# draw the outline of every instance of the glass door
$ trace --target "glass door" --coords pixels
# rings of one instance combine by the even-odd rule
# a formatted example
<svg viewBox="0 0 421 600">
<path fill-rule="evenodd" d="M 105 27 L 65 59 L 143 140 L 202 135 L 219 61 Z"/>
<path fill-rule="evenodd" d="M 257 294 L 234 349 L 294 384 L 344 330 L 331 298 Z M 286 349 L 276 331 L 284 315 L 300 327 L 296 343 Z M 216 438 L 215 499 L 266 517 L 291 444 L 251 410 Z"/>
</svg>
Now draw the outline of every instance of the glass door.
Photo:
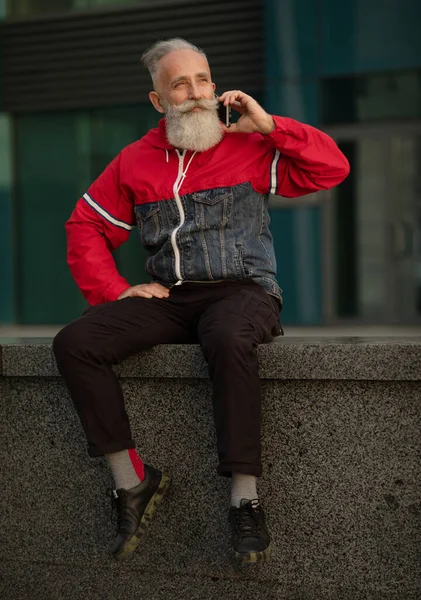
<svg viewBox="0 0 421 600">
<path fill-rule="evenodd" d="M 421 317 L 421 123 L 403 125 L 353 126 L 331 129 L 327 132 L 334 137 L 351 164 L 351 174 L 343 184 L 325 193 L 324 212 L 324 322 L 350 322 L 420 324 Z"/>
<path fill-rule="evenodd" d="M 395 134 L 391 136 L 390 143 L 391 172 L 390 209 L 392 225 L 391 270 L 392 284 L 395 290 L 392 310 L 402 321 L 415 322 L 421 318 L 421 132 L 410 134 Z"/>
</svg>

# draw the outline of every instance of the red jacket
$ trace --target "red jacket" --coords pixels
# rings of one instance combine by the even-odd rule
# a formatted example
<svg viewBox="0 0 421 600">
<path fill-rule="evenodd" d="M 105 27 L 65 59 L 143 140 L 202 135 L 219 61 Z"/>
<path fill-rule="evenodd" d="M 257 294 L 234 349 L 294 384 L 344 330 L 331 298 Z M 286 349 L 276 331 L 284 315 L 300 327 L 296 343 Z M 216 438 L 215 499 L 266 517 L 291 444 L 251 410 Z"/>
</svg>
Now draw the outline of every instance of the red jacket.
<svg viewBox="0 0 421 600">
<path fill-rule="evenodd" d="M 131 230 L 135 225 L 134 206 L 142 204 L 174 199 L 174 185 L 179 173 L 179 157 L 165 137 L 165 119 L 161 119 L 157 128 L 151 130 L 140 140 L 124 148 L 108 166 L 78 202 L 66 226 L 68 245 L 68 264 L 75 280 L 90 305 L 116 300 L 126 288 L 138 282 L 128 283 L 118 272 L 111 252 L 128 239 Z M 274 116 L 276 129 L 269 135 L 235 133 L 226 135 L 217 146 L 200 153 L 187 152 L 183 167 L 185 176 L 179 193 L 184 195 L 208 189 L 234 186 L 248 181 L 255 191 L 264 195 L 272 193 L 286 197 L 296 197 L 337 185 L 349 174 L 349 163 L 335 143 L 327 134 L 289 118 Z M 192 157 L 187 173 L 185 168 Z"/>
</svg>

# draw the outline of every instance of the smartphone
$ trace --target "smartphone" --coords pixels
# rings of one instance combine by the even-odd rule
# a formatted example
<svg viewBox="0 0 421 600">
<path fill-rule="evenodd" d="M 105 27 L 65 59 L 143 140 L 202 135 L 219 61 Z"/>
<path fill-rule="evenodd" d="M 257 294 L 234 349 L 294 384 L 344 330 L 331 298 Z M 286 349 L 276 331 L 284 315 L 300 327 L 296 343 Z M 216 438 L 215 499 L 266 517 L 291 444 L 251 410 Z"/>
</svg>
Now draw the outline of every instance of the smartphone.
<svg viewBox="0 0 421 600">
<path fill-rule="evenodd" d="M 220 121 L 227 127 L 230 127 L 231 123 L 231 106 L 226 106 L 221 102 L 219 103 L 218 112 Z"/>
</svg>

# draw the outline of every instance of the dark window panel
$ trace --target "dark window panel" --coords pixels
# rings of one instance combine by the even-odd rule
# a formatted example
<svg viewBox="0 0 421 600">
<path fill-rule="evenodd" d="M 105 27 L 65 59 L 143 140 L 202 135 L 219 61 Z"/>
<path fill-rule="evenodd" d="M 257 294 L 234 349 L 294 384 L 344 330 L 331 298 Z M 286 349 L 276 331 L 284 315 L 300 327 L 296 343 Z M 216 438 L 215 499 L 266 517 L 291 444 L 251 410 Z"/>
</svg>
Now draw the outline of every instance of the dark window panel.
<svg viewBox="0 0 421 600">
<path fill-rule="evenodd" d="M 421 69 L 416 70 L 332 78 L 321 80 L 321 122 L 325 124 L 339 124 L 373 122 L 395 119 L 407 120 L 421 118 Z"/>
</svg>

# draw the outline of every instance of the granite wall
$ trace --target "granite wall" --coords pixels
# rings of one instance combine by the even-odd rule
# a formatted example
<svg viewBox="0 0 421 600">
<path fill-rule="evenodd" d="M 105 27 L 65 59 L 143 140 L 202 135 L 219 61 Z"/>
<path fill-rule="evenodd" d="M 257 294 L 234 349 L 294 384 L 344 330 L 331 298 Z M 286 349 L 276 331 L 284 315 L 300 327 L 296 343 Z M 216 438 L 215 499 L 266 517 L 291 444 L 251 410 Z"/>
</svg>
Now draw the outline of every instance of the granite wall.
<svg viewBox="0 0 421 600">
<path fill-rule="evenodd" d="M 113 562 L 108 553 L 115 531 L 110 502 L 104 491 L 113 484 L 105 459 L 89 459 L 79 421 L 52 357 L 50 341 L 7 341 L 1 345 L 0 406 L 1 413 L 2 517 L 0 553 L 2 576 L 0 597 L 5 600 L 160 599 L 183 600 L 275 600 L 410 600 L 421 599 L 421 341 L 415 339 L 367 340 L 357 338 L 323 340 L 286 338 L 258 349 L 263 387 L 263 451 L 265 470 L 258 487 L 273 538 L 272 560 L 264 565 L 237 566 L 231 558 L 228 527 L 229 481 L 215 475 L 217 460 L 211 410 L 210 385 L 198 346 L 159 346 L 118 366 L 138 449 L 146 461 L 166 471 L 172 478 L 172 487 L 136 552 L 122 563 Z"/>
</svg>

